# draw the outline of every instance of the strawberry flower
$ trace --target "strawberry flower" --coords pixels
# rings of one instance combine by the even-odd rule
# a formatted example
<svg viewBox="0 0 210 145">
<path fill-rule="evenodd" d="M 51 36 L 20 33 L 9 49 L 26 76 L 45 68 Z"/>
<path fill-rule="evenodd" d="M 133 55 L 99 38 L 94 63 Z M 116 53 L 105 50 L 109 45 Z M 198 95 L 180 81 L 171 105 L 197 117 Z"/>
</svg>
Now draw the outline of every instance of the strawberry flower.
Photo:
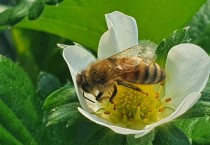
<svg viewBox="0 0 210 145">
<path fill-rule="evenodd" d="M 164 90 L 164 95 L 158 100 L 165 105 L 165 108 L 171 108 L 172 110 L 167 116 L 161 117 L 154 121 L 150 123 L 145 125 L 141 128 L 130 128 L 113 122 L 99 115 L 97 115 L 97 111 L 101 109 L 101 104 L 97 102 L 93 103 L 84 98 L 83 93 L 76 81 L 76 75 L 86 68 L 92 62 L 96 61 L 96 58 L 79 44 L 75 44 L 74 46 L 69 46 L 61 44 L 58 44 L 59 47 L 64 48 L 63 52 L 63 56 L 65 60 L 68 65 L 81 106 L 78 109 L 85 117 L 98 124 L 107 127 L 111 129 L 116 133 L 128 135 L 129 134 L 135 134 L 135 137 L 140 137 L 145 135 L 156 127 L 160 125 L 171 121 L 178 117 L 184 113 L 192 107 L 199 99 L 201 95 L 200 91 L 201 92 L 205 86 L 208 80 L 210 71 L 210 60 L 209 56 L 205 53 L 203 49 L 196 45 L 188 43 L 177 45 L 170 49 L 166 61 L 165 69 L 166 75 Z M 135 19 L 120 12 L 116 12 L 111 13 L 105 15 L 107 25 L 108 29 L 101 37 L 98 48 L 98 59 L 104 59 L 122 51 L 133 46 L 138 45 L 138 30 L 137 25 Z M 132 98 L 131 93 L 128 96 Z M 138 124 L 138 118 L 137 121 Z"/>
</svg>

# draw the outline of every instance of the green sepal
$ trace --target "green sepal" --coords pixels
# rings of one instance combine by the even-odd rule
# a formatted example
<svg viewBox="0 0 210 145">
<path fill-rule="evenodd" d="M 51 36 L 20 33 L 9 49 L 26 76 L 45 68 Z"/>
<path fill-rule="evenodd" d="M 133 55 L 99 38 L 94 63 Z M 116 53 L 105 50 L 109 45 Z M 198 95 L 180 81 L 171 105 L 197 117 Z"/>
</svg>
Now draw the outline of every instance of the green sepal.
<svg viewBox="0 0 210 145">
<path fill-rule="evenodd" d="M 47 0 L 47 2 L 43 2 L 43 0 L 36 0 L 32 1 L 28 0 L 21 0 L 17 5 L 8 9 L 7 9 L 1 13 L 0 14 L 0 26 L 7 25 L 14 25 L 21 21 L 24 17 L 28 15 L 28 18 L 31 20 L 37 19 L 41 14 L 43 11 L 45 7 L 45 3 L 48 4 L 54 5 L 61 2 L 63 0 Z"/>
<path fill-rule="evenodd" d="M 21 21 L 27 14 L 28 10 L 27 11 L 28 4 L 21 4 L 13 8 L 8 9 L 1 13 L 0 14 L 0 25 L 14 25 Z"/>
<path fill-rule="evenodd" d="M 66 104 L 70 102 L 76 102 L 78 101 L 76 93 L 74 88 L 72 87 L 66 86 L 64 87 L 63 87 L 57 90 L 48 96 L 46 100 L 44 101 L 43 108 L 45 110 L 50 110 L 62 105 Z"/>
<path fill-rule="evenodd" d="M 171 124 L 167 124 L 163 125 L 157 128 L 157 131 L 155 137 L 153 141 L 153 145 L 190 145 L 190 142 L 188 138 L 182 130 Z"/>
<path fill-rule="evenodd" d="M 171 48 L 176 45 L 183 43 L 189 42 L 190 40 L 188 36 L 186 34 L 189 28 L 190 27 L 184 27 L 186 28 L 175 30 L 171 35 L 170 34 L 167 38 L 163 39 L 157 47 L 156 53 L 157 55 L 157 63 L 163 68 L 165 68 L 165 64 L 168 53 Z"/>
<path fill-rule="evenodd" d="M 89 138 L 85 143 L 87 145 L 94 145 L 98 144 L 103 145 L 126 145 L 126 137 L 125 135 L 117 134 L 111 130 L 106 128 L 103 128 L 99 130 L 93 134 Z"/>
<path fill-rule="evenodd" d="M 68 144 L 71 145 L 87 145 L 93 143 L 91 144 L 96 145 L 100 144 L 98 143 L 106 132 L 108 129 L 96 124 L 92 122 L 86 121 L 82 121 L 84 122 L 79 122 L 74 124 L 70 127 L 68 127 L 71 132 L 71 136 L 69 137 L 73 138 L 69 140 Z M 106 131 L 104 131 L 105 129 Z"/>
<path fill-rule="evenodd" d="M 38 18 L 41 14 L 43 11 L 45 7 L 45 5 L 43 1 L 41 0 L 36 0 L 32 5 L 30 9 L 29 10 L 28 17 L 30 20 L 34 20 Z"/>
<path fill-rule="evenodd" d="M 62 2 L 64 0 L 44 0 L 45 3 L 49 5 L 55 5 Z"/>
<path fill-rule="evenodd" d="M 48 126 L 63 122 L 67 122 L 68 121 L 67 127 L 68 126 L 69 126 L 73 124 L 78 120 L 76 119 L 80 117 L 78 116 L 83 116 L 78 112 L 77 107 L 78 107 L 81 105 L 77 102 L 73 102 L 75 103 L 71 103 L 59 106 L 51 110 L 49 117 L 48 115 L 48 119 L 47 126 Z"/>
<path fill-rule="evenodd" d="M 37 79 L 37 90 L 36 90 L 38 95 L 41 97 L 45 98 L 50 95 L 50 94 L 56 90 L 61 86 L 61 82 L 53 75 L 46 72 L 40 72 L 40 73 Z"/>
<path fill-rule="evenodd" d="M 78 124 L 85 121 L 88 122 L 90 121 L 86 119 L 88 118 L 86 118 L 79 112 L 77 108 L 75 108 L 75 109 L 71 111 L 71 117 L 68 117 L 68 120 L 66 122 L 66 127 L 69 127 L 75 124 Z"/>
<path fill-rule="evenodd" d="M 135 138 L 134 135 L 129 135 L 125 136 L 127 137 L 127 141 L 126 145 L 153 145 L 152 141 L 154 140 L 155 133 L 156 132 L 152 131 L 151 132 L 144 136 L 143 137 Z"/>
</svg>

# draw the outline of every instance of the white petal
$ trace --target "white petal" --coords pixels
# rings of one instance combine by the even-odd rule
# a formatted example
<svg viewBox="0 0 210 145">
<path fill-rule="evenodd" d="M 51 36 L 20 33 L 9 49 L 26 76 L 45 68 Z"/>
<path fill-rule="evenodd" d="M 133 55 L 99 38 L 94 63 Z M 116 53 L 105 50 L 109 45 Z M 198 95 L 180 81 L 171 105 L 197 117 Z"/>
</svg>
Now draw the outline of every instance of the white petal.
<svg viewBox="0 0 210 145">
<path fill-rule="evenodd" d="M 170 103 L 171 107 L 176 108 L 182 101 L 184 97 L 193 92 L 201 92 L 202 90 L 205 86 L 207 82 L 209 77 L 210 67 L 210 59 L 209 57 L 202 48 L 193 44 L 182 44 L 175 46 L 169 51 L 168 56 L 166 62 L 166 88 L 165 97 L 168 98 L 172 98 L 172 100 Z"/>
<path fill-rule="evenodd" d="M 105 15 L 107 24 L 109 30 L 103 34 L 99 42 L 98 54 L 98 58 L 106 58 L 115 54 L 123 50 L 136 45 L 138 44 L 138 30 L 136 22 L 134 18 L 126 15 L 120 12 L 116 11 Z"/>
<path fill-rule="evenodd" d="M 85 49 L 79 46 L 67 46 L 69 47 L 65 47 L 65 49 L 63 51 L 63 56 L 68 65 L 75 71 L 77 72 L 81 72 L 84 69 L 91 63 L 95 61 L 95 57 L 89 52 Z"/>
<path fill-rule="evenodd" d="M 69 47 L 65 47 L 63 51 L 63 56 L 65 60 L 68 65 L 72 78 L 75 88 L 77 94 L 81 105 L 83 108 L 88 110 L 91 111 L 87 105 L 86 101 L 83 96 L 82 92 L 78 87 L 76 80 L 76 75 L 79 73 L 89 65 L 90 63 L 95 61 L 95 59 L 93 55 L 83 48 L 79 46 L 67 46 Z"/>
<path fill-rule="evenodd" d="M 118 53 L 121 50 L 117 49 L 119 48 L 118 45 L 116 35 L 113 29 L 114 28 L 110 28 L 109 30 L 104 33 L 101 37 L 100 41 L 99 42 L 98 54 L 98 58 L 101 59 L 106 58 L 113 55 L 114 54 Z"/>
<path fill-rule="evenodd" d="M 163 119 L 156 123 L 152 124 L 146 126 L 145 129 L 149 131 L 146 133 L 148 133 L 156 127 L 160 125 L 171 121 L 183 114 L 187 111 L 198 101 L 201 96 L 202 95 L 198 92 L 195 92 L 190 94 L 186 97 L 185 98 L 177 108 L 171 115 Z M 139 133 L 134 136 L 137 138 L 147 134 Z"/>
</svg>

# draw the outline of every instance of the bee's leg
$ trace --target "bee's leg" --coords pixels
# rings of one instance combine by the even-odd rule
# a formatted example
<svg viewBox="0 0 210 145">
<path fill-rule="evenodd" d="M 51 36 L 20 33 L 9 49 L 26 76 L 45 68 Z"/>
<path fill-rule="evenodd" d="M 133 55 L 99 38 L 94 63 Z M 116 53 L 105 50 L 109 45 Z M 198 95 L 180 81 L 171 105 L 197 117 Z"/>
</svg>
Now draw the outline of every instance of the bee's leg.
<svg viewBox="0 0 210 145">
<path fill-rule="evenodd" d="M 96 100 L 99 101 L 100 101 L 101 98 L 103 94 L 103 92 L 99 92 L 97 96 L 96 95 Z"/>
<path fill-rule="evenodd" d="M 89 101 L 93 103 L 95 103 L 95 102 L 85 96 L 85 93 L 83 91 L 83 97 Z"/>
<path fill-rule="evenodd" d="M 109 100 L 110 103 L 114 103 L 113 100 L 117 93 L 117 86 L 115 85 L 113 86 L 114 88 L 113 92 Z"/>
<path fill-rule="evenodd" d="M 120 85 L 130 88 L 137 91 L 141 91 L 142 90 L 137 87 L 131 84 L 121 81 L 117 81 L 117 84 Z"/>
<path fill-rule="evenodd" d="M 143 92 L 141 89 L 131 84 L 121 81 L 117 81 L 117 84 L 120 85 L 127 87 L 140 92 L 148 96 L 148 93 Z"/>
</svg>

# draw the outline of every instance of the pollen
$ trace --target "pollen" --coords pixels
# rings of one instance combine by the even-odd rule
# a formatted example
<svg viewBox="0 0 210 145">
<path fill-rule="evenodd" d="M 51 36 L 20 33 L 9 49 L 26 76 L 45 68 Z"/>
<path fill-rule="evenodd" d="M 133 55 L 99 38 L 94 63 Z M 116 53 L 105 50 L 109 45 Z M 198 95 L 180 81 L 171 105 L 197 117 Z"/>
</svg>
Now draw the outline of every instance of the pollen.
<svg viewBox="0 0 210 145">
<path fill-rule="evenodd" d="M 163 106 L 166 102 L 170 102 L 172 98 L 167 98 L 162 104 L 161 99 L 164 95 L 164 85 L 160 84 L 140 85 L 132 84 L 139 88 L 139 90 L 136 90 L 120 85 L 117 86 L 117 94 L 114 99 L 112 104 L 109 101 L 109 99 L 105 99 L 99 103 L 103 109 L 103 111 L 98 112 L 95 114 L 111 122 L 116 125 L 133 129 L 141 129 L 145 127 L 145 126 L 158 121 L 164 117 L 160 116 L 165 113 L 166 111 L 168 115 L 168 110 L 167 108 Z"/>
<path fill-rule="evenodd" d="M 166 100 L 165 98 L 165 102 L 170 102 L 171 100 L 171 98 L 167 98 Z"/>
</svg>

